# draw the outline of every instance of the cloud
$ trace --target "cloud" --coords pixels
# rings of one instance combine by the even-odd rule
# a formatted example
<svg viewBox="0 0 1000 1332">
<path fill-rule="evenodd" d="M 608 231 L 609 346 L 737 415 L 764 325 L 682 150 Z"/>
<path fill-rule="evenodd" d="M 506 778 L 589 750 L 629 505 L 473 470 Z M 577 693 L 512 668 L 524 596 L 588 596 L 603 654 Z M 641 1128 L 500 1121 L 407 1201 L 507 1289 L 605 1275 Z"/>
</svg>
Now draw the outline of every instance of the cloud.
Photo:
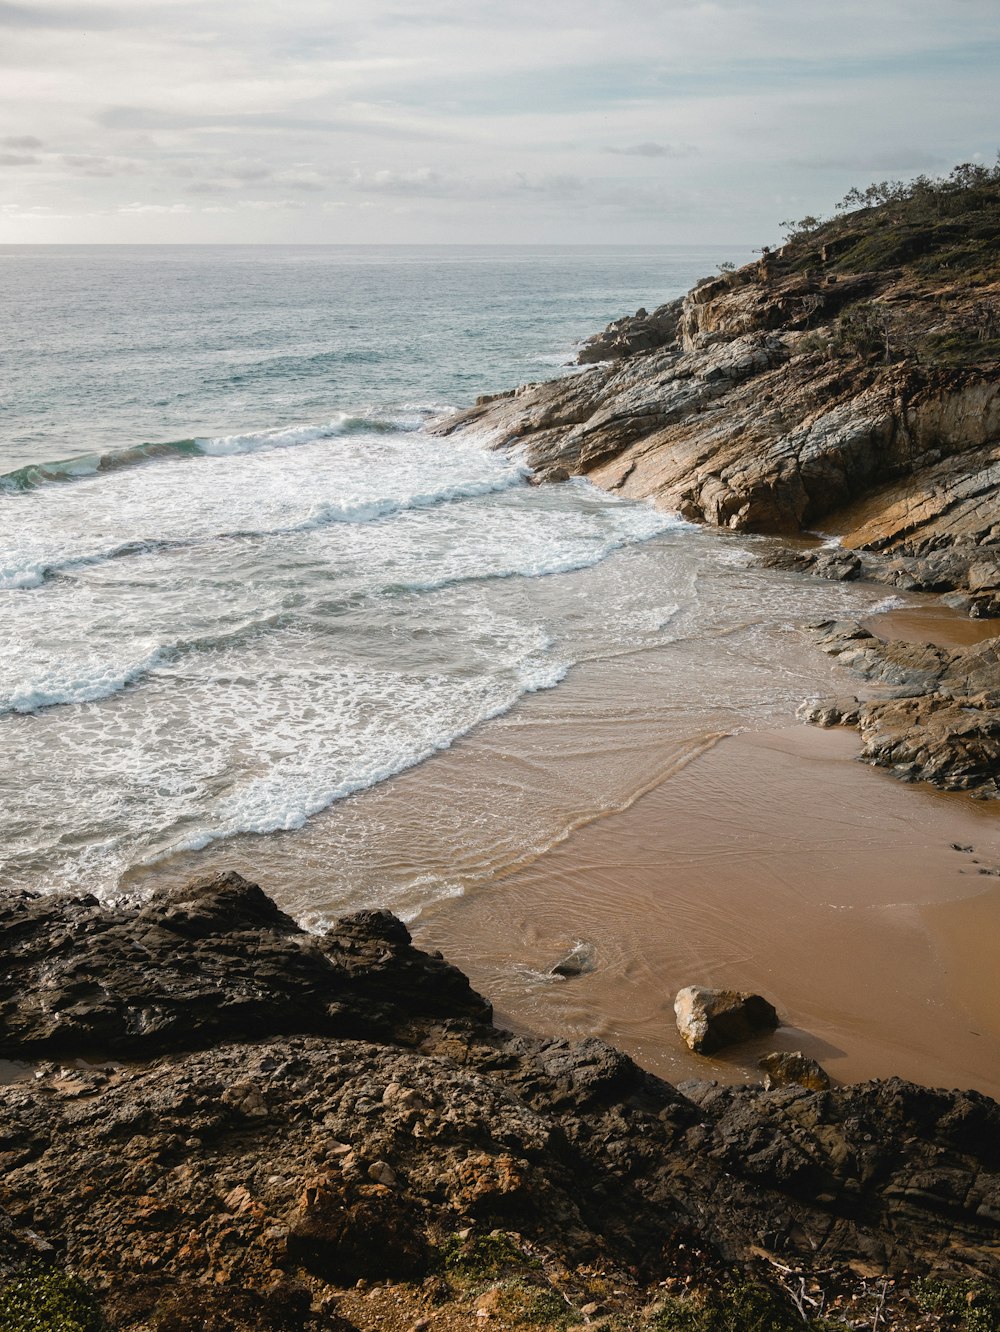
<svg viewBox="0 0 1000 1332">
<path fill-rule="evenodd" d="M 0 27 L 20 29 L 102 30 L 124 26 L 129 20 L 124 12 L 85 5 L 45 5 L 39 4 L 23 5 L 0 0 Z"/>
<path fill-rule="evenodd" d="M 0 156 L 25 208 L 102 218 L 91 230 L 53 224 L 45 238 L 230 240 L 687 242 L 776 239 L 779 218 L 829 211 L 852 183 L 946 169 L 956 160 L 993 160 L 1000 113 L 998 1 L 844 0 L 835 8 L 786 0 L 671 0 L 640 8 L 626 0 L 367 0 L 364 6 L 311 0 L 93 0 L 0 0 Z M 3 229 L 0 240 L 32 239 L 28 225 Z M 164 218 L 158 232 L 138 208 Z"/>
<path fill-rule="evenodd" d="M 145 131 L 229 131 L 246 134 L 261 131 L 271 133 L 303 131 L 314 134 L 354 134 L 400 140 L 433 140 L 454 141 L 462 136 L 416 127 L 401 116 L 392 120 L 346 114 L 329 116 L 295 114 L 289 111 L 259 112 L 179 112 L 149 107 L 118 105 L 100 110 L 95 118 L 101 127 L 116 130 Z"/>
<path fill-rule="evenodd" d="M 290 188 L 305 191 L 321 191 L 327 188 L 329 184 L 328 178 L 322 173 L 311 168 L 293 168 L 275 173 L 273 178 L 276 184 Z"/>
<path fill-rule="evenodd" d="M 647 158 L 675 158 L 687 155 L 691 150 L 683 147 L 650 141 L 646 141 L 623 147 L 607 146 L 602 151 L 611 154 L 625 156 L 635 156 Z"/>
<path fill-rule="evenodd" d="M 177 202 L 170 204 L 159 204 L 137 201 L 122 206 L 117 210 L 121 215 L 131 216 L 154 215 L 179 215 L 188 214 L 193 211 L 190 205 Z"/>
<path fill-rule="evenodd" d="M 105 155 L 81 154 L 63 154 L 58 159 L 61 164 L 74 172 L 85 176 L 100 177 L 130 176 L 143 173 L 143 164 L 134 159 Z"/>
<path fill-rule="evenodd" d="M 358 168 L 353 169 L 348 182 L 351 188 L 360 192 L 402 195 L 422 195 L 428 197 L 439 197 L 464 192 L 464 182 L 447 179 L 438 172 L 428 167 L 402 171 L 387 169 L 368 171 Z"/>
<path fill-rule="evenodd" d="M 903 148 L 896 150 L 885 150 L 874 153 L 859 152 L 853 155 L 802 157 L 791 159 L 789 164 L 796 169 L 817 170 L 840 170 L 858 172 L 907 172 L 936 171 L 951 166 L 952 162 L 946 157 L 917 148 Z"/>
</svg>

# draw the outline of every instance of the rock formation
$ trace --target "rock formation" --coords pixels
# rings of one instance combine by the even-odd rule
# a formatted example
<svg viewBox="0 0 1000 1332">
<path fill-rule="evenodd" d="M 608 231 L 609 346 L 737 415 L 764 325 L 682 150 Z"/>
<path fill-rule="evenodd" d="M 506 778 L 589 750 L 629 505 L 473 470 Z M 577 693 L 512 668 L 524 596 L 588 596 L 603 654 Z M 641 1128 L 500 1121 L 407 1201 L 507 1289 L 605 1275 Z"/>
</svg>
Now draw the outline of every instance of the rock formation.
<svg viewBox="0 0 1000 1332">
<path fill-rule="evenodd" d="M 686 1045 L 695 1053 L 708 1054 L 730 1045 L 748 1040 L 764 1031 L 772 1030 L 778 1026 L 778 1017 L 773 1005 L 759 995 L 729 990 L 714 990 L 697 987 L 685 987 L 677 993 L 674 1005 L 677 1027 Z"/>
<path fill-rule="evenodd" d="M 106 909 L 79 897 L 19 898 L 7 908 L 2 1053 L 12 1059 L 47 1056 L 28 1079 L 0 1089 L 0 1264 L 8 1273 L 42 1257 L 88 1275 L 116 1327 L 344 1327 L 335 1304 L 356 1281 L 439 1282 L 447 1257 L 497 1230 L 564 1273 L 608 1270 L 622 1298 L 689 1271 L 690 1255 L 701 1254 L 702 1279 L 722 1264 L 770 1255 L 780 1270 L 929 1271 L 992 1282 L 1000 1276 L 1000 1106 L 980 1094 L 926 1090 L 897 1080 L 829 1091 L 665 1084 L 598 1039 L 575 1043 L 513 1036 L 492 1026 L 489 1007 L 452 966 L 414 949 L 402 924 L 384 913 L 359 913 L 322 936 L 304 935 L 252 884 L 228 874 L 133 906 Z M 130 1063 L 77 1061 L 81 1045 L 128 1054 Z"/>
<path fill-rule="evenodd" d="M 680 302 L 618 321 L 585 345 L 582 358 L 608 361 L 576 376 L 481 399 L 475 407 L 439 423 L 440 432 L 486 431 L 498 447 L 517 444 L 541 481 L 580 475 L 630 498 L 648 498 L 689 518 L 735 529 L 782 534 L 819 526 L 840 535 L 845 549 L 886 554 L 904 561 L 958 552 L 952 571 L 942 583 L 993 594 L 1000 578 L 1000 177 L 970 188 L 942 186 L 929 221 L 923 196 L 854 212 L 795 240 L 757 264 L 700 283 Z"/>
</svg>

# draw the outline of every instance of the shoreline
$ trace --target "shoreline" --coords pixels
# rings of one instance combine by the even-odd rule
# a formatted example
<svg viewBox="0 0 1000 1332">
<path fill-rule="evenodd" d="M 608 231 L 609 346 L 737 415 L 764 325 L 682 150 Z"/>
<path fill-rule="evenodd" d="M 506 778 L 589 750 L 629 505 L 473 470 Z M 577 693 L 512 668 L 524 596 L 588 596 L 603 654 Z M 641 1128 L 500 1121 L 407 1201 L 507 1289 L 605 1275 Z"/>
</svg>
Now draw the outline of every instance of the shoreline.
<svg viewBox="0 0 1000 1332">
<path fill-rule="evenodd" d="M 1000 1006 L 981 923 L 1000 918 L 1000 820 L 991 803 L 905 784 L 856 761 L 856 735 L 802 726 L 728 737 L 622 811 L 609 813 L 484 890 L 437 904 L 412 926 L 417 946 L 441 949 L 495 1004 L 498 1022 L 535 1035 L 601 1036 L 671 1083 L 709 1077 L 728 1084 L 760 1080 L 756 1060 L 769 1049 L 803 1050 L 844 1083 L 897 1075 L 933 1086 L 973 1088 L 1000 1098 Z M 756 990 L 776 1004 L 783 1024 L 777 1033 L 710 1059 L 687 1053 L 674 1027 L 672 1004 L 677 989 L 692 984 Z M 595 970 L 567 981 L 545 974 L 580 940 L 594 947 Z"/>
</svg>

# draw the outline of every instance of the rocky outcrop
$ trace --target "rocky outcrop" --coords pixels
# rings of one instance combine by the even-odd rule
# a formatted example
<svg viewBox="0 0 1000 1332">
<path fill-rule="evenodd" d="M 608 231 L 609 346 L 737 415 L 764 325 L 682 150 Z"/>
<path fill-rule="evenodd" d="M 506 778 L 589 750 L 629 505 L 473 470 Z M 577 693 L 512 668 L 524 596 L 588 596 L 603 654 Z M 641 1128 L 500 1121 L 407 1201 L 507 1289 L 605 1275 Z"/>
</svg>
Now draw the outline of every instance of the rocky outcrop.
<svg viewBox="0 0 1000 1332">
<path fill-rule="evenodd" d="M 861 759 L 886 768 L 905 781 L 924 780 L 942 789 L 967 791 L 982 798 L 1000 795 L 1000 639 L 951 651 L 933 645 L 883 640 L 854 622 L 824 622 L 813 627 L 820 646 L 866 680 L 884 688 L 876 697 L 814 700 L 802 706 L 800 717 L 823 726 L 843 724 L 858 727 L 862 742 Z"/>
<path fill-rule="evenodd" d="M 440 422 L 439 433 L 484 432 L 497 448 L 517 447 L 540 483 L 580 475 L 627 498 L 648 499 L 695 522 L 786 537 L 821 531 L 833 538 L 821 545 L 776 546 L 761 557 L 769 565 L 840 581 L 864 579 L 903 590 L 935 592 L 974 617 L 1000 617 L 1000 267 L 994 242 L 1000 235 L 1000 175 L 976 184 L 933 184 L 817 228 L 746 268 L 701 282 L 684 298 L 664 340 L 646 346 L 646 312 L 614 324 L 592 341 L 595 358 L 610 361 L 569 379 L 525 386 Z M 1000 787 L 993 681 L 974 692 L 941 681 L 924 698 L 908 676 L 908 698 L 847 703 L 845 711 L 825 701 L 805 709 L 809 720 L 859 725 L 866 759 L 906 778 L 993 796 Z"/>
<path fill-rule="evenodd" d="M 336 929 L 318 937 L 303 930 L 257 887 L 233 872 L 158 895 L 147 902 L 110 910 L 92 896 L 33 896 L 23 892 L 0 899 L 0 936 L 3 940 L 3 967 L 0 973 L 0 1058 L 90 1054 L 147 1057 L 170 1050 L 291 1033 L 415 1042 L 431 1023 L 446 1017 L 488 1022 L 491 1009 L 456 968 L 412 948 L 406 928 L 386 912 L 361 912 L 340 921 Z M 405 1010 L 397 1001 L 401 991 L 408 995 Z"/>
<path fill-rule="evenodd" d="M 525 386 L 442 421 L 440 433 L 485 432 L 497 447 L 517 446 L 542 482 L 583 474 L 602 487 L 722 527 L 784 535 L 818 527 L 841 536 L 843 548 L 860 560 L 811 565 L 814 572 L 869 577 L 878 563 L 894 562 L 885 582 L 971 591 L 981 614 L 1000 608 L 997 560 L 1000 530 L 1000 345 L 989 332 L 1000 325 L 1000 271 L 995 262 L 963 285 L 951 268 L 959 227 L 934 241 L 942 247 L 939 266 L 926 271 L 889 263 L 867 270 L 852 268 L 852 259 L 876 252 L 863 242 L 884 223 L 877 211 L 854 225 L 847 219 L 736 272 L 699 283 L 679 305 L 617 322 L 588 344 L 584 359 L 614 360 L 568 379 Z M 988 207 L 1000 213 L 1000 184 L 991 187 Z M 647 330 L 666 310 L 663 338 Z M 941 570 L 942 553 L 954 550 L 957 557 Z"/>
<path fill-rule="evenodd" d="M 626 316 L 612 322 L 600 333 L 592 336 L 583 342 L 577 356 L 577 364 L 590 364 L 616 360 L 644 351 L 648 351 L 674 343 L 678 339 L 682 305 L 680 299 L 660 306 L 651 313 L 642 308 L 633 316 Z"/>
<path fill-rule="evenodd" d="M 222 1297 L 259 1317 L 276 1290 L 305 1303 L 293 1327 L 337 1328 L 331 1292 L 362 1280 L 421 1281 L 440 1267 L 450 1237 L 499 1226 L 567 1266 L 602 1264 L 626 1283 L 656 1283 L 684 1266 L 686 1252 L 705 1252 L 705 1263 L 748 1259 L 763 1246 L 782 1263 L 805 1268 L 854 1263 L 891 1272 L 909 1267 L 1000 1277 L 1000 1106 L 976 1093 L 931 1091 L 896 1081 L 823 1092 L 696 1083 L 673 1089 L 600 1040 L 537 1040 L 497 1030 L 458 972 L 411 947 L 402 924 L 379 912 L 350 917 L 323 937 L 300 937 L 263 893 L 235 875 L 134 907 L 106 910 L 67 896 L 22 903 L 10 951 L 30 992 L 5 994 L 4 1053 L 21 1058 L 39 1051 L 39 1027 L 27 1012 L 84 1006 L 76 977 L 87 968 L 102 999 L 101 1040 L 135 1060 L 171 1049 L 153 1062 L 76 1064 L 77 1036 L 98 1034 L 93 1024 L 61 1021 L 45 1030 L 45 1049 L 68 1064 L 42 1063 L 30 1079 L 0 1089 L 0 1262 L 12 1268 L 44 1248 L 106 1289 L 115 1327 L 143 1327 L 165 1301 L 203 1311 Z M 174 984 L 198 971 L 202 1009 L 228 1010 L 227 1027 L 163 1022 L 159 1015 Z M 339 1004 L 338 1031 L 320 1035 L 306 993 Z M 325 967 L 337 977 L 328 991 L 313 973 Z M 240 990 L 248 994 L 247 1015 L 231 1011 Z M 149 931 L 169 931 L 173 947 L 161 947 Z M 69 938 L 80 970 L 66 971 Z M 252 960 L 260 957 L 265 975 L 253 980 Z M 204 1049 L 210 1029 L 223 1043 Z"/>
<path fill-rule="evenodd" d="M 778 1027 L 778 1017 L 773 1005 L 759 995 L 729 990 L 714 990 L 697 987 L 687 987 L 680 990 L 675 998 L 674 1009 L 677 1027 L 686 1045 L 693 1053 L 708 1054 Z"/>
<path fill-rule="evenodd" d="M 800 1086 L 812 1091 L 826 1091 L 832 1086 L 831 1079 L 818 1062 L 799 1052 L 776 1051 L 764 1056 L 759 1062 L 758 1066 L 763 1074 L 765 1088 L 769 1090 L 773 1087 Z"/>
</svg>

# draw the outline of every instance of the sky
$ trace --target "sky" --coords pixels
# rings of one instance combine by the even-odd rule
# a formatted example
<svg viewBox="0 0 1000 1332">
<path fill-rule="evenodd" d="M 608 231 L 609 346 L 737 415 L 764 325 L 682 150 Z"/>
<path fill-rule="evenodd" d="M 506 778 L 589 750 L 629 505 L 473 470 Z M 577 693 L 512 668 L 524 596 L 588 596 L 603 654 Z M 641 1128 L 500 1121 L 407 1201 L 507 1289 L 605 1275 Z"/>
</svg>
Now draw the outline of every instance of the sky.
<svg viewBox="0 0 1000 1332">
<path fill-rule="evenodd" d="M 710 0 L 195 0 L 0 0 L 0 243 L 285 243 L 774 244 L 783 220 L 828 213 L 852 185 L 947 170 L 958 161 L 995 161 L 1000 143 L 1000 3 L 996 0 Z"/>
</svg>

